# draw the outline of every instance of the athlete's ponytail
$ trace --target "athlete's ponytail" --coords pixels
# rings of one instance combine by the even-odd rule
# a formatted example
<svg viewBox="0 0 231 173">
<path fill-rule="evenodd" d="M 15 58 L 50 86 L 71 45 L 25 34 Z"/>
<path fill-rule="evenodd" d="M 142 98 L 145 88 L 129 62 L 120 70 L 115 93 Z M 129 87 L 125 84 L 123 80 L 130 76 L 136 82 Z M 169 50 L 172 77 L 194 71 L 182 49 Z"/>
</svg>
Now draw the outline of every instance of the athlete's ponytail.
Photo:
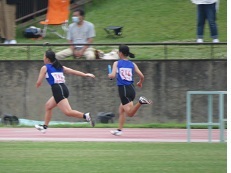
<svg viewBox="0 0 231 173">
<path fill-rule="evenodd" d="M 54 52 L 50 49 L 46 51 L 45 56 L 49 59 L 53 66 L 57 69 L 62 69 L 63 68 L 60 62 L 58 62 L 60 61 L 56 59 L 56 56 Z"/>
<path fill-rule="evenodd" d="M 125 56 L 127 57 L 128 56 L 131 58 L 135 58 L 135 55 L 134 54 L 130 52 L 129 47 L 126 45 L 120 45 L 119 48 L 119 52 L 120 52 Z"/>
</svg>

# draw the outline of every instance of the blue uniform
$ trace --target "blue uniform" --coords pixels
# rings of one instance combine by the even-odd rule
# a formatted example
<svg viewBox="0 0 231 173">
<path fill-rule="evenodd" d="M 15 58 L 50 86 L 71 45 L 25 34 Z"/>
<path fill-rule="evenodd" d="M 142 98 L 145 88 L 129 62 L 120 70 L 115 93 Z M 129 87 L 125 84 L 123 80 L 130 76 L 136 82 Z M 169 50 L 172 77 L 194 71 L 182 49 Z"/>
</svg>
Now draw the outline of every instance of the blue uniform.
<svg viewBox="0 0 231 173">
<path fill-rule="evenodd" d="M 132 62 L 128 60 L 118 60 L 117 69 L 117 80 L 118 90 L 122 105 L 125 105 L 130 102 L 134 100 L 136 94 L 134 85 L 133 84 L 134 65 L 133 62 Z"/>
<path fill-rule="evenodd" d="M 128 60 L 118 60 L 117 69 L 117 84 L 118 86 L 123 85 L 131 85 L 133 82 L 134 66 L 133 62 L 132 62 Z"/>
<path fill-rule="evenodd" d="M 69 91 L 66 85 L 65 84 L 65 77 L 63 73 L 63 68 L 59 69 L 57 69 L 51 64 L 46 64 L 47 69 L 46 78 L 47 82 L 51 85 L 52 92 L 55 100 L 57 104 L 62 100 L 69 97 Z"/>
<path fill-rule="evenodd" d="M 63 73 L 63 69 L 56 69 L 55 66 L 54 68 L 52 64 L 46 64 L 47 69 L 46 78 L 47 82 L 51 85 L 61 83 L 65 83 L 65 77 Z"/>
</svg>

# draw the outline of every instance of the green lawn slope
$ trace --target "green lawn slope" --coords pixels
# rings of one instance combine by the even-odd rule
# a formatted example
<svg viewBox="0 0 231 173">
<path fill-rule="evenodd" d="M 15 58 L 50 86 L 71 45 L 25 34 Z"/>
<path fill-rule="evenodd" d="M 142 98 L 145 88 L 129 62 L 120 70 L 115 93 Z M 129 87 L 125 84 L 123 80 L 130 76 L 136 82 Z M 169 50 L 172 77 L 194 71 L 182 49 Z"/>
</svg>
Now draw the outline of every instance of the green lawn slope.
<svg viewBox="0 0 231 173">
<path fill-rule="evenodd" d="M 192 4 L 190 0 L 108 0 L 93 0 L 93 2 L 84 6 L 86 13 L 85 21 L 86 20 L 95 24 L 96 36 L 93 43 L 126 43 L 149 42 L 195 42 L 196 38 L 196 5 Z M 227 50 L 226 45 L 220 46 L 214 46 L 214 57 L 211 57 L 211 46 L 182 46 L 174 47 L 168 46 L 167 54 L 167 59 L 203 59 L 212 58 L 221 59 L 226 58 L 226 54 Z M 40 59 L 46 47 L 30 47 L 30 51 L 27 47 L 15 47 L 11 48 L 7 47 L 0 47 L 0 59 Z M 220 4 L 219 10 L 217 14 L 217 20 L 220 42 L 227 42 L 227 0 L 222 0 Z M 163 46 L 156 46 L 151 48 L 145 47 L 132 49 L 138 59 L 162 59 L 166 58 Z M 17 33 L 17 39 L 18 43 L 42 43 L 46 42 L 53 43 L 67 43 L 66 39 L 62 39 L 53 34 L 49 34 L 44 38 L 40 40 L 33 40 L 24 38 L 22 32 L 26 27 L 22 28 L 18 26 Z M 123 26 L 122 37 L 110 37 L 104 30 L 104 28 L 112 25 Z M 206 23 L 204 39 L 206 43 L 211 41 L 208 23 Z M 106 52 L 112 50 L 114 47 L 102 47 L 95 47 Z M 52 47 L 55 51 L 59 51 L 67 47 Z M 33 25 L 42 28 L 42 27 L 39 23 L 39 18 Z"/>
<path fill-rule="evenodd" d="M 88 9 L 86 19 L 93 22 L 95 24 L 97 33 L 96 42 L 102 43 L 109 42 L 161 42 L 194 42 L 196 38 L 196 5 L 192 4 L 190 0 L 144 0 L 140 1 L 136 0 L 99 0 Z M 220 1 L 220 7 L 217 15 L 217 19 L 220 41 L 225 42 L 227 39 L 227 0 Z M 103 28 L 112 25 L 124 26 L 123 35 L 124 37 L 118 40 L 113 40 L 109 38 L 105 38 L 105 32 Z M 205 35 L 205 41 L 211 41 L 208 25 L 206 22 Z"/>
</svg>

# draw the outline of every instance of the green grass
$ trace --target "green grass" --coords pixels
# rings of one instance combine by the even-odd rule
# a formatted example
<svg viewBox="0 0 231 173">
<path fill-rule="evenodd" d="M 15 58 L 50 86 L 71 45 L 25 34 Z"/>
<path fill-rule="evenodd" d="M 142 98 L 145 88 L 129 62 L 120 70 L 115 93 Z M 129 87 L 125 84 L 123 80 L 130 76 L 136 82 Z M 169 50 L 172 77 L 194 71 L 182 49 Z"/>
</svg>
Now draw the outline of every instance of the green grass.
<svg viewBox="0 0 231 173">
<path fill-rule="evenodd" d="M 227 160 L 226 155 L 227 149 L 227 145 L 218 143 L 214 144 L 208 143 L 129 143 L 112 143 L 90 142 L 1 142 L 0 145 L 1 150 L 0 155 L 0 167 L 1 173 L 19 173 L 32 172 L 67 173 L 77 172 L 82 173 L 142 173 L 195 173 L 227 173 Z"/>
<path fill-rule="evenodd" d="M 189 1 L 175 0 L 144 0 L 140 1 L 128 0 L 118 0 L 114 1 L 108 0 L 93 0 L 93 3 L 85 6 L 86 14 L 86 20 L 90 21 L 95 24 L 96 36 L 93 43 L 109 43 L 152 42 L 195 42 L 196 34 L 196 6 Z M 211 55 L 210 50 L 211 50 L 210 46 L 202 46 L 168 46 L 167 55 L 166 57 L 163 46 L 139 47 L 131 46 L 131 51 L 136 54 L 137 59 L 162 59 L 166 58 L 171 59 L 205 59 L 209 58 L 224 59 L 227 57 L 227 45 L 215 45 L 213 57 Z M 27 47 L 0 47 L 0 59 L 10 60 L 25 59 L 35 60 L 42 59 L 43 53 L 47 47 L 30 47 L 30 51 Z M 219 33 L 219 38 L 221 42 L 227 42 L 227 0 L 225 0 L 220 2 L 219 12 L 217 14 L 217 21 Z M 17 34 L 17 41 L 20 43 L 38 43 L 43 44 L 44 42 L 57 43 L 67 43 L 66 39 L 61 39 L 56 36 L 51 34 L 41 40 L 33 40 L 24 38 L 22 34 L 24 28 L 18 27 Z M 123 33 L 122 37 L 115 38 L 107 36 L 104 28 L 111 25 L 116 25 L 123 26 Z M 204 38 L 206 42 L 211 42 L 208 24 L 206 24 Z M 115 48 L 116 47 L 96 46 L 96 48 L 105 51 L 106 53 Z M 54 51 L 59 51 L 67 47 L 52 47 Z M 38 20 L 34 25 L 41 28 Z"/>
<path fill-rule="evenodd" d="M 95 25 L 97 33 L 96 42 L 107 42 L 160 42 L 195 41 L 196 33 L 196 6 L 189 1 L 175 0 L 144 0 L 140 1 L 128 0 L 118 0 L 114 1 L 106 0 L 95 0 L 95 3 L 87 8 L 87 12 L 86 19 L 93 22 Z M 220 8 L 217 14 L 217 21 L 219 28 L 220 41 L 227 41 L 227 0 L 225 0 L 220 3 Z M 102 29 L 111 25 L 124 26 L 123 37 L 118 39 L 105 38 L 105 31 Z M 205 41 L 211 41 L 208 26 L 206 23 L 205 34 Z"/>
</svg>

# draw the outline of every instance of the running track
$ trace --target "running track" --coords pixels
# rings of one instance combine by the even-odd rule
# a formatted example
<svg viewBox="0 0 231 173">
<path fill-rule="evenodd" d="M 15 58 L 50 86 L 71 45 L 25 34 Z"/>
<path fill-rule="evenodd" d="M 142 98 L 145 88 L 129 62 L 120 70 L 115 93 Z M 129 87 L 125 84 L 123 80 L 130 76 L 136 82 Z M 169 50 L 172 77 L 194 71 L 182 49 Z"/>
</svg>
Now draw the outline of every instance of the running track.
<svg viewBox="0 0 231 173">
<path fill-rule="evenodd" d="M 111 128 L 49 128 L 45 134 L 43 134 L 34 128 L 0 128 L 0 142 L 5 141 L 58 141 L 62 142 L 69 141 L 79 141 L 116 142 L 187 142 L 187 129 L 155 129 L 141 128 L 143 129 L 137 128 L 124 128 L 122 136 L 114 136 L 110 134 Z M 208 129 L 191 129 L 191 142 L 208 142 Z M 220 134 L 219 129 L 212 129 L 212 142 L 219 142 L 219 138 Z M 227 135 L 225 131 L 225 137 Z"/>
</svg>

